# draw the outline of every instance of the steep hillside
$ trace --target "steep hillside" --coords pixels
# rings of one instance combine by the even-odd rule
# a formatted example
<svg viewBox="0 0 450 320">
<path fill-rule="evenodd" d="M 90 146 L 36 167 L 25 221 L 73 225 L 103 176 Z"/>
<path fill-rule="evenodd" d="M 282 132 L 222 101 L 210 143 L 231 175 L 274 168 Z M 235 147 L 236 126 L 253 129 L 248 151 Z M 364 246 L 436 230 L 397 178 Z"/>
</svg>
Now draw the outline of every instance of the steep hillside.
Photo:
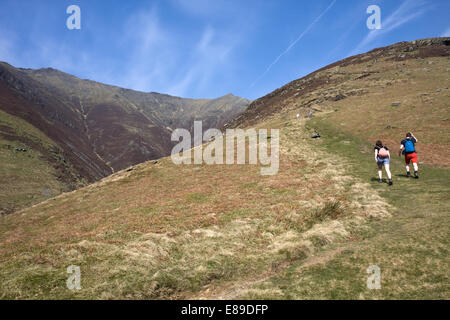
<svg viewBox="0 0 450 320">
<path fill-rule="evenodd" d="M 447 39 L 428 39 L 399 44 L 345 60 L 292 83 L 254 102 L 246 113 L 226 126 L 280 129 L 279 172 L 271 176 L 260 176 L 260 165 L 176 165 L 168 158 L 147 162 L 116 173 L 89 186 L 57 197 L 0 219 L 0 279 L 0 298 L 172 299 L 176 298 L 365 299 L 448 299 L 449 238 L 450 170 L 441 162 L 435 163 L 425 150 L 428 145 L 437 154 L 448 147 L 448 78 L 450 67 Z M 405 130 L 412 130 L 420 140 L 420 180 L 408 179 L 403 176 L 404 167 L 401 158 L 392 158 L 393 186 L 377 183 L 372 151 L 373 139 L 379 137 L 397 142 L 403 137 Z M 71 291 L 66 288 L 67 268 L 71 265 L 79 266 L 81 271 L 81 290 Z M 367 289 L 367 270 L 373 264 L 381 269 L 381 290 Z M 309 133 L 314 130 L 321 134 L 321 139 L 312 139 Z M 421 52 L 423 56 L 407 59 L 402 56 Z"/>
<path fill-rule="evenodd" d="M 220 126 L 244 110 L 250 101 L 230 95 L 213 100 L 196 100 L 179 98 L 155 93 L 143 93 L 80 79 L 50 68 L 36 70 L 15 68 L 5 63 L 0 63 L 0 109 L 13 117 L 24 121 L 47 137 L 58 147 L 59 156 L 72 170 L 59 170 L 56 163 L 48 157 L 41 158 L 58 172 L 55 177 L 67 188 L 72 189 L 87 182 L 93 182 L 114 172 L 138 163 L 170 154 L 173 144 L 170 139 L 173 128 L 190 128 L 193 119 L 204 120 L 204 128 Z M 17 139 L 10 135 L 6 136 L 10 130 L 4 129 L 1 135 L 13 144 Z M 21 195 L 33 199 L 33 195 L 28 192 Z M 36 147 L 18 139 L 29 148 Z M 37 188 L 34 193 L 40 193 L 43 185 Z M 7 212 L 12 210 L 9 203 Z M 10 164 L 6 163 L 4 169 L 8 168 Z M 2 188 L 8 188 L 6 183 Z"/>
<path fill-rule="evenodd" d="M 54 142 L 39 130 L 23 120 L 0 110 L 0 215 L 10 213 L 17 209 L 32 203 L 40 202 L 62 192 L 82 186 L 86 181 L 77 176 L 76 172 L 63 157 L 61 148 Z"/>
<path fill-rule="evenodd" d="M 367 53 L 348 58 L 325 67 L 303 78 L 294 81 L 251 103 L 247 110 L 230 122 L 224 128 L 250 126 L 276 113 L 297 112 L 303 117 L 320 112 L 335 112 L 328 116 L 333 124 L 343 130 L 364 138 L 371 143 L 378 139 L 386 141 L 388 145 L 396 148 L 404 134 L 410 130 L 422 138 L 419 149 L 423 163 L 449 167 L 450 163 L 447 153 L 450 145 L 449 124 L 450 105 L 449 76 L 450 38 L 434 38 L 399 43 L 386 47 L 375 49 Z"/>
</svg>

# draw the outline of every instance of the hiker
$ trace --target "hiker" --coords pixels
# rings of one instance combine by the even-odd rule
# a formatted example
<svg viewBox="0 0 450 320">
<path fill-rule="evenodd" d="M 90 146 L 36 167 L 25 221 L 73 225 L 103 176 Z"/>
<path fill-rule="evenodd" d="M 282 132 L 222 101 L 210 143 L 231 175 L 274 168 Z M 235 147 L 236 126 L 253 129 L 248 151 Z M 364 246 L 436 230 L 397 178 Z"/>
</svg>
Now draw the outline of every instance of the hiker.
<svg viewBox="0 0 450 320">
<path fill-rule="evenodd" d="M 378 166 L 378 170 L 379 182 L 382 182 L 382 167 L 384 166 L 386 172 L 389 180 L 389 185 L 393 185 L 390 169 L 390 153 L 388 147 L 383 145 L 381 141 L 377 140 L 374 148 L 375 156 L 375 160 Z"/>
<path fill-rule="evenodd" d="M 405 139 L 401 141 L 400 149 L 399 152 L 399 156 L 401 156 L 401 154 L 405 154 L 405 159 L 407 175 L 408 179 L 411 175 L 409 165 L 411 161 L 413 163 L 414 171 L 414 176 L 417 180 L 419 178 L 418 173 L 418 160 L 415 148 L 415 143 L 419 142 L 418 141 L 416 137 L 410 132 L 408 132 Z"/>
</svg>

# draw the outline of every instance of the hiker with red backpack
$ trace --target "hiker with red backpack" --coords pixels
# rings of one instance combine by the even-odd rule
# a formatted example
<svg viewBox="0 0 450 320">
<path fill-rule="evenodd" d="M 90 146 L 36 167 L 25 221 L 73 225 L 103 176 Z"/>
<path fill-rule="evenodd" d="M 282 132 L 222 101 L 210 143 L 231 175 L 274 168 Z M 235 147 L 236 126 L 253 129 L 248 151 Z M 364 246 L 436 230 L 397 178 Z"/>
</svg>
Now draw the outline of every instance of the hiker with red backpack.
<svg viewBox="0 0 450 320">
<path fill-rule="evenodd" d="M 382 182 L 382 167 L 384 166 L 386 172 L 389 180 L 388 184 L 391 185 L 393 184 L 390 169 L 390 153 L 388 147 L 382 144 L 383 143 L 379 140 L 378 140 L 374 148 L 375 156 L 375 160 L 378 166 L 378 170 L 379 182 Z"/>
<path fill-rule="evenodd" d="M 408 179 L 411 175 L 409 165 L 411 161 L 413 164 L 414 172 L 414 176 L 417 180 L 419 178 L 418 173 L 418 160 L 415 148 L 415 143 L 419 142 L 418 141 L 416 137 L 410 132 L 408 132 L 405 139 L 401 141 L 401 142 L 399 153 L 399 157 L 402 153 L 403 154 L 405 155 L 405 159 L 407 175 Z"/>
</svg>

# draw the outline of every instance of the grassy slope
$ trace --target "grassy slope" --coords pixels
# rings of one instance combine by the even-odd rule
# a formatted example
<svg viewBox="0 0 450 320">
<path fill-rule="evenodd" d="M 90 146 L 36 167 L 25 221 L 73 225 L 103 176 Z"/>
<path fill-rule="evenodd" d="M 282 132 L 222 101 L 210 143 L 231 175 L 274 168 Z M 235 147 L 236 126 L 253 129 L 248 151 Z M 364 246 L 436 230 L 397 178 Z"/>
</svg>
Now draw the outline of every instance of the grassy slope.
<svg viewBox="0 0 450 320">
<path fill-rule="evenodd" d="M 450 92 L 448 87 L 450 74 L 448 58 L 435 57 L 421 60 L 416 59 L 394 64 L 381 61 L 374 65 L 369 62 L 363 65 L 345 67 L 345 73 L 357 72 L 363 68 L 376 74 L 361 80 L 354 80 L 346 81 L 343 87 L 347 90 L 362 88 L 366 93 L 362 96 L 350 96 L 345 99 L 333 103 L 333 108 L 338 111 L 328 115 L 328 123 L 353 136 L 361 137 L 366 141 L 372 143 L 379 139 L 397 151 L 401 140 L 409 130 L 421 139 L 418 148 L 422 163 L 440 167 L 450 167 L 450 161 L 447 155 L 450 145 L 449 120 L 450 108 Z M 400 102 L 400 106 L 392 106 L 395 102 Z"/>
<path fill-rule="evenodd" d="M 9 213 L 39 202 L 64 191 L 86 185 L 85 179 L 91 181 L 107 174 L 112 160 L 118 160 L 114 164 L 121 168 L 150 158 L 148 152 L 156 152 L 152 157 L 168 153 L 170 145 L 170 131 L 165 128 L 170 120 L 183 114 L 190 118 L 178 105 L 172 106 L 173 101 L 183 102 L 192 114 L 218 125 L 245 108 L 248 101 L 231 95 L 212 100 L 193 100 L 128 90 L 130 101 L 120 94 L 123 89 L 77 78 L 56 70 L 46 69 L 33 70 L 29 69 L 17 69 L 4 63 L 0 63 L 0 69 L 8 70 L 4 73 L 6 84 L 21 81 L 27 85 L 22 93 L 32 101 L 47 103 L 47 113 L 42 117 L 50 122 L 28 124 L 19 117 L 29 113 L 20 107 L 27 105 L 8 89 L 1 96 L 0 109 L 6 109 L 10 114 L 0 110 L 0 214 Z M 89 108 L 98 104 L 116 106 L 110 113 L 98 112 L 98 118 L 106 121 L 95 124 L 95 118 L 88 118 Z M 147 107 L 147 116 L 154 111 L 158 119 L 163 118 L 166 123 L 147 121 L 141 111 L 136 111 L 135 103 L 140 102 Z M 41 83 L 42 87 L 24 76 L 24 72 Z M 26 148 L 27 152 L 14 152 L 15 148 Z M 44 109 L 42 105 L 38 108 L 30 108 L 31 112 Z M 58 131 L 58 124 L 65 122 L 62 131 Z M 153 101 L 156 96 L 160 99 L 161 103 Z M 136 96 L 142 96 L 142 101 L 138 100 Z M 66 160 L 61 148 L 65 149 Z M 37 121 L 41 118 L 36 116 L 33 120 Z M 167 110 L 174 109 L 173 115 Z M 35 144 L 43 148 L 38 150 Z M 80 120 L 85 117 L 84 123 Z M 41 130 L 45 131 L 48 137 Z"/>
<path fill-rule="evenodd" d="M 358 225 L 374 212 L 374 205 L 386 205 L 374 192 L 348 175 L 343 177 L 346 186 L 333 178 L 344 173 L 339 161 L 319 151 L 309 155 L 307 132 L 299 137 L 299 128 L 291 124 L 276 122 L 261 124 L 272 128 L 284 126 L 281 139 L 282 154 L 279 173 L 275 176 L 261 177 L 257 166 L 175 166 L 170 159 L 163 159 L 157 164 L 147 163 L 137 166 L 131 171 L 122 171 L 91 186 L 61 196 L 4 218 L 0 222 L 1 279 L 0 292 L 2 298 L 178 298 L 204 294 L 210 289 L 227 285 L 234 282 L 251 281 L 257 275 L 269 276 L 277 273 L 293 263 L 305 260 L 322 245 L 351 238 L 351 229 Z M 82 272 L 82 290 L 73 293 L 65 288 L 66 269 L 71 264 L 80 265 Z M 387 210 L 380 210 L 375 215 L 387 215 Z"/>
<path fill-rule="evenodd" d="M 382 60 L 328 71 L 330 83 L 305 96 L 294 97 L 285 110 L 259 123 L 260 128 L 281 128 L 280 173 L 271 177 L 261 177 L 257 166 L 176 166 L 168 159 L 138 165 L 131 171 L 123 171 L 90 186 L 61 196 L 4 218 L 0 222 L 0 298 L 363 298 L 448 298 L 449 180 L 448 158 L 444 157 L 449 145 L 448 124 L 448 90 L 442 87 L 448 76 L 448 58 L 431 58 L 432 63 L 417 59 L 394 63 Z M 393 149 L 407 130 L 412 130 L 420 140 L 421 173 L 421 180 L 408 180 L 398 175 L 404 173 L 401 159 L 393 159 L 394 186 L 381 185 L 370 180 L 376 175 L 371 147 L 374 138 L 382 137 Z M 328 100 L 315 107 L 329 111 L 307 122 L 294 118 L 303 102 L 323 96 L 345 93 L 346 99 L 332 102 Z M 71 264 L 80 265 L 82 273 L 82 290 L 74 292 L 65 289 L 66 269 Z M 377 264 L 382 271 L 382 289 L 374 292 L 366 288 L 366 267 Z M 309 140 L 308 128 L 316 128 L 324 137 L 320 140 Z M 365 73 L 364 69 L 375 71 L 367 77 L 351 80 Z M 402 102 L 401 107 L 391 107 L 392 102 Z M 410 206 L 411 193 L 415 198 L 414 206 Z M 356 89 L 357 95 L 348 94 Z"/>
<path fill-rule="evenodd" d="M 328 151 L 347 158 L 349 162 L 348 171 L 363 180 L 367 180 L 372 176 L 372 188 L 377 191 L 395 208 L 392 218 L 373 221 L 367 224 L 365 229 L 357 233 L 357 240 L 344 245 L 338 245 L 318 254 L 315 262 L 304 268 L 301 263 L 295 264 L 282 273 L 249 290 L 243 297 L 247 298 L 320 299 L 371 299 L 375 298 L 392 299 L 448 299 L 450 295 L 450 283 L 448 275 L 449 262 L 450 198 L 450 170 L 421 165 L 421 176 L 419 180 L 407 179 L 404 175 L 404 159 L 393 157 L 392 170 L 394 177 L 394 186 L 389 187 L 384 183 L 380 185 L 376 180 L 376 169 L 371 152 L 360 152 L 371 148 L 369 144 L 359 137 L 352 136 L 333 126 L 333 119 L 316 118 L 308 124 L 314 127 L 324 135 L 320 145 Z M 371 265 L 377 265 L 381 268 L 382 282 L 382 290 L 367 290 L 366 285 L 366 268 Z M 333 249 L 337 254 L 329 256 Z M 258 293 L 269 290 L 270 294 Z"/>
<path fill-rule="evenodd" d="M 57 180 L 55 169 L 45 160 L 40 152 L 31 146 L 27 142 L 40 145 L 46 149 L 56 148 L 56 145 L 40 131 L 23 120 L 0 111 L 0 132 L 4 132 L 8 135 L 0 135 L 0 211 L 7 213 L 16 209 L 25 207 L 42 201 L 66 189 L 63 183 Z M 16 151 L 15 149 L 26 149 L 27 152 Z"/>
<path fill-rule="evenodd" d="M 3 298 L 307 298 L 448 298 L 447 276 L 448 262 L 448 170 L 422 166 L 422 178 L 418 181 L 395 176 L 393 188 L 370 180 L 376 174 L 370 153 L 361 153 L 369 145 L 361 139 L 350 136 L 320 117 L 306 124 L 319 129 L 325 138 L 318 141 L 309 140 L 303 121 L 291 120 L 290 114 L 261 125 L 269 127 L 281 127 L 281 154 L 279 175 L 261 178 L 257 167 L 237 166 L 174 166 L 169 159 L 163 159 L 157 164 L 145 163 L 128 172 L 122 171 L 91 186 L 59 197 L 19 213 L 5 217 L 0 225 L 2 283 L 0 289 Z M 74 292 L 65 289 L 66 269 L 71 264 L 80 265 L 82 272 L 82 290 Z M 382 291 L 366 290 L 366 267 L 375 263 L 382 269 Z M 411 192 L 419 192 L 414 207 L 403 211 Z M 400 160 L 394 159 L 393 174 L 402 173 Z M 343 208 L 323 214 L 337 200 Z"/>
<path fill-rule="evenodd" d="M 364 181 L 368 181 L 392 207 L 393 218 L 370 222 L 362 231 L 356 232 L 355 241 L 329 248 L 315 257 L 305 266 L 300 263 L 294 265 L 281 274 L 266 281 L 246 289 L 240 296 L 247 298 L 292 298 L 296 299 L 327 298 L 331 299 L 386 298 L 394 299 L 407 298 L 450 298 L 450 280 L 447 271 L 450 265 L 448 246 L 449 242 L 450 172 L 448 168 L 450 164 L 447 155 L 450 143 L 449 124 L 450 98 L 448 88 L 448 58 L 411 59 L 397 64 L 386 63 L 381 59 L 375 64 L 370 60 L 363 65 L 349 66 L 340 70 L 342 77 L 365 70 L 374 72 L 375 76 L 347 81 L 337 89 L 344 92 L 362 88 L 366 94 L 362 96 L 350 96 L 327 106 L 328 112 L 312 119 L 307 125 L 307 129 L 320 131 L 322 138 L 319 147 L 346 160 L 346 173 Z M 410 181 L 404 177 L 404 160 L 396 156 L 400 142 L 406 131 L 413 131 L 421 142 L 417 145 L 422 179 Z M 392 170 L 394 177 L 394 186 L 380 185 L 376 180 L 376 167 L 373 160 L 373 143 L 379 138 L 390 146 L 393 154 Z M 382 270 L 382 290 L 372 290 L 366 289 L 366 267 L 377 264 Z M 326 87 L 312 93 L 313 97 L 320 96 Z M 392 102 L 400 102 L 401 106 L 393 106 Z"/>
</svg>

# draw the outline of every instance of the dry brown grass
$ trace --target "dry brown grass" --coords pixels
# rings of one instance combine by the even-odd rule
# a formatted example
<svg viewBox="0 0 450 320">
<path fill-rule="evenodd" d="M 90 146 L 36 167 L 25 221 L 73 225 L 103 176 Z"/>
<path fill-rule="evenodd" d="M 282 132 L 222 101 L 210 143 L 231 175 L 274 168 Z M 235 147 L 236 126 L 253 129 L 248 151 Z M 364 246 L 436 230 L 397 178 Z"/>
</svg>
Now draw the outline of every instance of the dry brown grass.
<svg viewBox="0 0 450 320">
<path fill-rule="evenodd" d="M 380 59 L 374 66 L 369 60 L 363 67 L 378 72 L 364 78 L 357 79 L 363 72 L 360 65 L 322 71 L 329 74 L 330 79 L 346 79 L 346 82 L 333 82 L 304 96 L 290 97 L 283 112 L 267 117 L 258 127 L 280 129 L 280 167 L 277 175 L 260 177 L 259 166 L 241 165 L 174 165 L 168 158 L 135 166 L 132 171 L 123 171 L 90 186 L 61 196 L 4 218 L 0 222 L 0 274 L 5 281 L 0 285 L 0 298 L 197 298 L 238 297 L 257 289 L 250 297 L 290 298 L 285 293 L 291 283 L 308 284 L 308 293 L 315 297 L 327 296 L 326 288 L 350 288 L 348 270 L 361 272 L 362 264 L 355 265 L 355 259 L 369 260 L 376 252 L 367 241 L 363 243 L 370 254 L 359 253 L 352 255 L 338 249 L 350 242 L 360 243 L 365 232 L 371 232 L 366 223 L 390 217 L 394 208 L 368 183 L 351 172 L 362 163 L 351 163 L 349 157 L 325 150 L 320 140 L 310 140 L 307 121 L 295 117 L 304 102 L 326 95 L 347 94 L 347 98 L 315 105 L 324 111 L 323 117 L 333 122 L 342 132 L 371 141 L 375 137 L 394 143 L 413 127 L 423 147 L 433 149 L 436 159 L 421 152 L 420 157 L 424 162 L 448 165 L 442 157 L 449 144 L 448 121 L 442 121 L 448 115 L 448 88 L 436 92 L 448 75 L 442 72 L 433 74 L 448 64 L 446 58 L 433 58 L 433 64 L 426 66 L 434 71 L 423 75 L 423 61 L 408 60 L 395 66 Z M 346 257 L 338 268 L 330 267 L 331 271 L 312 267 L 304 270 L 301 276 L 295 272 L 298 263 L 309 263 L 328 248 Z M 83 290 L 71 293 L 65 287 L 65 268 L 71 264 L 81 265 Z M 385 234 L 380 233 L 379 243 L 400 255 L 401 249 L 386 242 Z M 429 100 L 417 98 L 417 91 L 409 88 L 416 85 L 432 96 Z M 354 146 L 365 154 L 373 151 L 366 146 Z M 355 144 L 343 134 L 342 146 Z M 344 272 L 336 278 L 328 278 L 335 270 Z M 322 261 L 333 260 L 333 255 L 324 254 Z M 401 107 L 392 107 L 391 103 L 400 99 Z M 319 288 L 307 279 L 313 278 L 320 282 Z M 297 293 L 293 288 L 294 297 L 303 297 L 304 292 Z M 408 73 L 399 71 L 403 67 L 408 68 Z M 397 231 L 391 220 L 390 229 Z M 384 230 L 380 221 L 377 230 Z M 393 129 L 385 128 L 389 123 Z"/>
<path fill-rule="evenodd" d="M 361 194 L 374 194 L 362 184 L 355 195 L 348 187 L 354 179 L 343 174 L 342 167 L 344 162 L 315 149 L 308 140 L 302 122 L 293 121 L 289 127 L 281 129 L 281 148 L 280 167 L 277 175 L 260 177 L 259 166 L 243 165 L 174 165 L 169 158 L 160 160 L 157 165 L 150 162 L 136 166 L 130 171 L 123 171 L 78 191 L 65 194 L 5 218 L 1 222 L 0 250 L 3 275 L 10 280 L 1 287 L 2 297 L 29 298 L 36 294 L 40 297 L 127 298 L 166 298 L 189 297 L 191 293 L 230 282 L 251 279 L 255 273 L 271 273 L 311 254 L 316 248 L 310 237 L 317 236 L 325 238 L 327 243 L 345 239 L 348 235 L 344 224 L 357 215 L 362 216 L 370 214 L 364 204 L 372 199 L 360 198 Z M 28 288 L 23 278 L 64 278 L 64 269 L 71 264 L 80 265 L 84 276 L 83 290 L 74 293 L 67 290 L 63 281 L 53 283 L 48 292 L 36 291 L 40 284 Z M 260 125 L 270 128 L 281 127 L 280 120 Z M 330 203 L 340 203 L 336 211 L 327 211 Z M 11 277 L 10 269 L 20 270 Z M 301 136 L 301 140 L 292 139 L 292 135 Z"/>
<path fill-rule="evenodd" d="M 421 163 L 444 167 L 449 167 L 450 163 L 447 154 L 450 144 L 450 138 L 448 134 L 450 107 L 450 92 L 448 87 L 450 74 L 448 70 L 449 64 L 448 58 L 435 58 L 423 60 L 414 59 L 393 65 L 391 62 L 380 60 L 373 66 L 370 61 L 365 65 L 368 71 L 377 73 L 363 79 L 345 81 L 341 86 L 343 93 L 360 88 L 366 92 L 361 96 L 355 95 L 329 104 L 330 108 L 340 110 L 332 115 L 334 121 L 341 126 L 342 130 L 361 137 L 372 143 L 379 139 L 386 143 L 396 153 L 406 132 L 411 131 L 418 137 L 420 142 L 417 146 Z M 360 65 L 354 67 L 350 66 L 345 68 L 346 73 L 356 72 L 361 69 Z M 395 107 L 391 105 L 395 102 L 400 102 L 401 106 Z"/>
</svg>

